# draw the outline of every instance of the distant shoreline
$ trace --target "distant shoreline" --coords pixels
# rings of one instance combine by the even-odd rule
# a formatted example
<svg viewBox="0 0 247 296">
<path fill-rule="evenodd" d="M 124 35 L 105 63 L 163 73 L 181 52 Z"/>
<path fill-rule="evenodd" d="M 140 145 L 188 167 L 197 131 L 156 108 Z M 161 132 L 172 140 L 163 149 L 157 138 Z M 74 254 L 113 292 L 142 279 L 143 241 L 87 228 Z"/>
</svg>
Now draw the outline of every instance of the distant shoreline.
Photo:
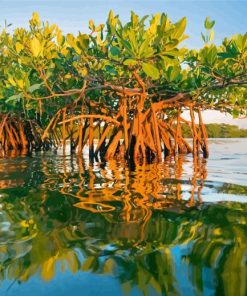
<svg viewBox="0 0 247 296">
<path fill-rule="evenodd" d="M 207 130 L 208 138 L 213 138 L 211 139 L 218 138 L 247 138 L 247 127 L 246 129 L 240 128 L 236 125 L 224 124 L 211 123 L 209 124 L 205 124 L 206 130 Z M 192 138 L 191 131 L 187 125 L 182 125 L 182 129 L 184 137 L 187 138 Z"/>
</svg>

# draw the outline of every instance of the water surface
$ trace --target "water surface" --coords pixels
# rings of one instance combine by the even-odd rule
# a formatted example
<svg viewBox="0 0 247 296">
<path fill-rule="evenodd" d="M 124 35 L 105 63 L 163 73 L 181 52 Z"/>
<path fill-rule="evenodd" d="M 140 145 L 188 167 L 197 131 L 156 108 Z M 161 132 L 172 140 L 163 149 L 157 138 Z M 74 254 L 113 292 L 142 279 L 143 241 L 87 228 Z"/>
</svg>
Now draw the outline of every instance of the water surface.
<svg viewBox="0 0 247 296">
<path fill-rule="evenodd" d="M 116 160 L 105 163 L 88 164 L 87 156 L 79 157 L 50 152 L 38 153 L 28 156 L 7 157 L 0 160 L 0 295 L 43 295 L 177 295 L 247 295 L 247 139 L 218 139 L 210 141 L 210 158 L 207 160 L 199 158 L 193 160 L 191 156 L 169 157 L 163 163 L 129 167 L 124 162 Z"/>
</svg>

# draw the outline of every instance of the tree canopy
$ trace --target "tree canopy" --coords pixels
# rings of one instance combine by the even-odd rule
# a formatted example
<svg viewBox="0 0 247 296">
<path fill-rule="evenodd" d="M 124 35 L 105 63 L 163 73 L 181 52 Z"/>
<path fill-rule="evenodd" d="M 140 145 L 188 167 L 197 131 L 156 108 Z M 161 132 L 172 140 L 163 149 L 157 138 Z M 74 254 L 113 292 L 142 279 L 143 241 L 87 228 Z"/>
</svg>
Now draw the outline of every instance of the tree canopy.
<svg viewBox="0 0 247 296">
<path fill-rule="evenodd" d="M 5 148 L 23 146 L 33 142 L 43 145 L 44 140 L 55 145 L 70 139 L 72 149 L 78 149 L 79 154 L 87 140 L 93 150 L 93 129 L 104 126 L 100 133 L 99 142 L 96 152 L 101 151 L 108 158 L 113 156 L 122 149 L 124 156 L 145 159 L 148 154 L 160 159 L 162 150 L 169 152 L 197 152 L 201 149 L 207 154 L 206 133 L 201 117 L 201 110 L 212 109 L 227 112 L 236 117 L 246 115 L 247 93 L 246 88 L 247 34 L 238 34 L 230 38 L 225 38 L 219 46 L 213 44 L 214 22 L 207 17 L 204 24 L 207 33 L 201 33 L 205 44 L 201 49 L 189 49 L 182 46 L 183 40 L 189 37 L 185 34 L 186 24 L 186 17 L 174 23 L 164 13 L 141 17 L 132 12 L 130 21 L 125 24 L 118 17 L 111 10 L 105 24 L 96 25 L 93 20 L 89 21 L 90 33 L 63 34 L 57 25 L 41 21 L 38 14 L 34 12 L 29 24 L 29 29 L 17 28 L 10 34 L 6 25 L 0 35 L 0 117 L 0 140 Z M 191 122 L 187 122 L 193 134 L 194 142 L 193 149 L 184 141 L 179 122 L 186 122 L 181 116 L 185 109 L 190 109 Z M 110 135 L 109 144 L 105 144 L 106 135 Z M 195 113 L 199 118 L 199 126 L 195 121 Z M 27 129 L 32 136 L 27 137 Z"/>
</svg>

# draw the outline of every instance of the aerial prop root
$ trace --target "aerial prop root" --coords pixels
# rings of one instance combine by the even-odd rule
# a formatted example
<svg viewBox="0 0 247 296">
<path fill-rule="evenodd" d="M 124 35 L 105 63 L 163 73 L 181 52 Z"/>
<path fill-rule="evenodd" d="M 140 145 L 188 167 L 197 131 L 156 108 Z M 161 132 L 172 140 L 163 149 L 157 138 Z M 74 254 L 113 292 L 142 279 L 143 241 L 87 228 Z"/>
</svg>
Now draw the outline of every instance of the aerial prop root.
<svg viewBox="0 0 247 296">
<path fill-rule="evenodd" d="M 39 127 L 37 123 L 31 120 L 25 120 L 16 116 L 14 117 L 9 114 L 0 115 L 0 149 L 5 151 L 12 150 L 34 150 L 32 149 L 38 150 L 42 148 L 41 132 L 41 128 Z"/>
</svg>

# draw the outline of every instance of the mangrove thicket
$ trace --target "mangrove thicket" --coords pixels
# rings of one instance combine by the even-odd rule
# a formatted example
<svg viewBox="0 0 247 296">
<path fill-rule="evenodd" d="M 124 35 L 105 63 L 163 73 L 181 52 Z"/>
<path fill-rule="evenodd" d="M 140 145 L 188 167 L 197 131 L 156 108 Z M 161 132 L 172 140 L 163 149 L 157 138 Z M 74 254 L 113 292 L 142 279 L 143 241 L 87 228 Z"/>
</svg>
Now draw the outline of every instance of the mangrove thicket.
<svg viewBox="0 0 247 296">
<path fill-rule="evenodd" d="M 207 133 L 202 116 L 202 111 L 211 109 L 229 113 L 236 117 L 246 116 L 247 86 L 247 33 L 224 39 L 220 45 L 213 44 L 214 30 L 214 22 L 207 18 L 204 23 L 205 31 L 202 35 L 204 46 L 200 49 L 191 49 L 183 46 L 183 41 L 189 37 L 185 34 L 186 24 L 186 17 L 174 23 L 164 13 L 141 17 L 132 12 L 129 22 L 124 23 L 111 10 L 105 24 L 95 24 L 93 20 L 89 21 L 89 33 L 80 32 L 76 35 L 63 33 L 57 25 L 41 21 L 38 14 L 34 12 L 28 28 L 17 28 L 13 30 L 6 25 L 0 33 L 0 148 L 3 154 L 12 149 L 27 151 L 56 148 L 70 146 L 72 152 L 80 154 L 87 143 L 91 160 L 100 157 L 107 160 L 116 156 L 136 161 L 158 161 L 165 155 L 182 153 L 204 154 L 204 158 L 208 156 Z M 185 138 L 184 125 L 189 129 L 193 138 L 192 146 Z M 184 118 L 183 114 L 186 109 L 190 116 L 190 120 Z"/>
</svg>

